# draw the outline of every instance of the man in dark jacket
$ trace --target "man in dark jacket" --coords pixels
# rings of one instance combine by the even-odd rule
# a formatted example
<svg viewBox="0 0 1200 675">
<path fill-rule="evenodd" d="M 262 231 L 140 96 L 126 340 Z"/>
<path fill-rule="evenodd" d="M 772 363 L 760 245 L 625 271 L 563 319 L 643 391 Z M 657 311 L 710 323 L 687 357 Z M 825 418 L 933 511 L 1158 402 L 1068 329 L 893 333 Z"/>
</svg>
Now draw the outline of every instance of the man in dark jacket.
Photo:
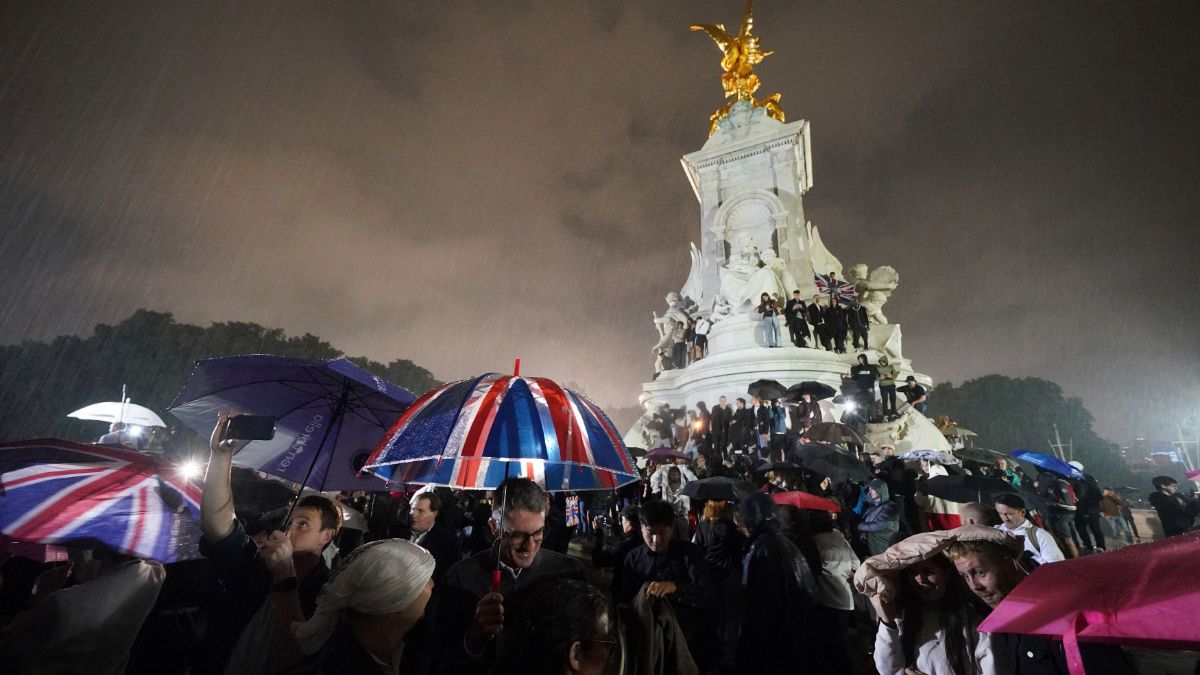
<svg viewBox="0 0 1200 675">
<path fill-rule="evenodd" d="M 736 401 L 736 408 L 733 413 L 730 429 L 730 437 L 734 451 L 744 451 L 754 440 L 756 425 L 756 420 L 753 412 L 746 408 L 746 401 L 739 397 Z"/>
<path fill-rule="evenodd" d="M 835 301 L 831 300 L 829 305 L 825 310 L 825 322 L 826 330 L 830 333 L 834 348 L 835 353 L 846 353 L 846 338 L 848 333 L 848 329 L 845 310 L 839 306 Z"/>
<path fill-rule="evenodd" d="M 436 562 L 436 568 L 432 578 L 437 590 L 449 568 L 462 559 L 462 548 L 457 536 L 436 521 L 442 508 L 441 498 L 433 492 L 422 492 L 411 501 L 410 512 L 411 541 L 423 547 L 433 555 Z"/>
<path fill-rule="evenodd" d="M 856 302 L 852 306 L 847 309 L 847 320 L 849 329 L 852 335 L 853 348 L 857 349 L 866 349 L 870 346 L 868 345 L 869 329 L 869 318 L 865 309 L 860 303 Z"/>
<path fill-rule="evenodd" d="M 545 535 L 548 500 L 545 492 L 534 482 L 525 478 L 511 478 L 501 484 L 494 496 L 495 510 L 487 525 L 500 540 L 497 550 L 492 549 L 476 554 L 457 563 L 447 572 L 436 614 L 435 637 L 438 641 L 439 664 L 436 672 L 462 674 L 488 672 L 495 657 L 494 638 L 508 625 L 519 625 L 521 619 L 513 614 L 519 610 L 523 598 L 533 589 L 550 580 L 565 578 L 587 580 L 584 566 L 573 558 L 540 548 Z M 500 573 L 499 592 L 492 592 L 493 575 L 498 569 Z"/>
<path fill-rule="evenodd" d="M 800 290 L 794 290 L 792 299 L 787 302 L 785 313 L 790 337 L 794 345 L 802 348 L 807 347 L 806 340 L 810 335 L 806 319 L 808 315 L 807 307 L 802 299 Z"/>
<path fill-rule="evenodd" d="M 867 483 L 867 501 L 869 506 L 857 528 L 866 542 L 871 555 L 877 555 L 883 552 L 893 544 L 899 530 L 899 507 L 895 502 L 889 501 L 888 485 L 881 479 L 876 478 Z"/>
<path fill-rule="evenodd" d="M 711 411 L 711 430 L 714 450 L 723 458 L 727 456 L 730 439 L 730 424 L 733 414 L 733 410 L 729 405 L 725 396 L 720 396 L 718 404 Z"/>
<path fill-rule="evenodd" d="M 808 322 L 813 326 L 814 348 L 819 341 L 820 346 L 827 351 L 831 349 L 831 337 L 825 326 L 824 317 L 824 313 L 820 304 L 820 296 L 814 296 L 812 303 L 808 305 L 807 311 L 808 317 Z"/>
<path fill-rule="evenodd" d="M 1074 516 L 1076 528 L 1084 547 L 1093 551 L 1104 551 L 1106 542 L 1103 531 L 1100 524 L 1102 491 L 1094 476 L 1084 473 L 1084 480 L 1078 480 L 1071 482 L 1077 497 L 1076 512 Z M 1070 464 L 1083 471 L 1083 464 L 1073 460 Z M 1094 544 L 1092 538 L 1096 538 Z"/>
<path fill-rule="evenodd" d="M 1165 536 L 1170 537 L 1190 531 L 1194 526 L 1195 520 L 1200 511 L 1200 502 L 1188 498 L 1178 494 L 1178 481 L 1168 476 L 1158 476 L 1153 479 L 1152 483 L 1156 491 L 1148 496 L 1148 500 L 1157 512 L 1164 531 Z"/>
<path fill-rule="evenodd" d="M 630 604 L 644 587 L 647 596 L 668 600 L 674 609 L 692 656 L 703 673 L 714 667 L 719 656 L 719 645 L 716 639 L 715 626 L 719 625 L 711 615 L 716 593 L 703 551 L 698 545 L 676 538 L 675 511 L 671 504 L 661 500 L 652 500 L 642 504 L 639 513 L 643 545 L 633 550 L 625 557 L 621 578 L 619 600 L 622 605 Z"/>
<path fill-rule="evenodd" d="M 614 543 L 607 541 L 611 534 L 611 528 L 605 525 L 600 517 L 593 520 L 593 538 L 592 559 L 594 566 L 614 568 L 611 589 L 615 606 L 621 587 L 621 577 L 624 567 L 624 560 L 631 551 L 642 546 L 644 542 L 640 529 L 640 521 L 637 505 L 630 505 L 623 509 L 620 516 L 621 538 Z"/>
</svg>

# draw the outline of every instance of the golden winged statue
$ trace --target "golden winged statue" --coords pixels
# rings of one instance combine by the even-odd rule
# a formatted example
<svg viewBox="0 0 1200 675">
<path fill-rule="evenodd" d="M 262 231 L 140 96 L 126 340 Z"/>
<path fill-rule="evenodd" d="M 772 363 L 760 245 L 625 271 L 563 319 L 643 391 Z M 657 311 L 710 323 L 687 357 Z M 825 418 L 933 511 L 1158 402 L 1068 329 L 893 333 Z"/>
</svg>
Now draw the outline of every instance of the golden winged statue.
<svg viewBox="0 0 1200 675">
<path fill-rule="evenodd" d="M 723 53 L 721 64 L 723 70 L 722 83 L 726 98 L 730 99 L 711 116 L 710 136 L 717 131 L 719 121 L 727 115 L 736 101 L 746 100 L 756 107 L 765 108 L 768 116 L 781 122 L 785 120 L 784 112 L 779 104 L 781 94 L 775 93 L 760 101 L 753 96 L 761 84 L 753 70 L 754 66 L 773 53 L 760 48 L 758 36 L 753 35 L 752 0 L 747 0 L 740 27 L 735 35 L 730 35 L 722 24 L 698 24 L 689 26 L 692 31 L 705 31 Z"/>
</svg>

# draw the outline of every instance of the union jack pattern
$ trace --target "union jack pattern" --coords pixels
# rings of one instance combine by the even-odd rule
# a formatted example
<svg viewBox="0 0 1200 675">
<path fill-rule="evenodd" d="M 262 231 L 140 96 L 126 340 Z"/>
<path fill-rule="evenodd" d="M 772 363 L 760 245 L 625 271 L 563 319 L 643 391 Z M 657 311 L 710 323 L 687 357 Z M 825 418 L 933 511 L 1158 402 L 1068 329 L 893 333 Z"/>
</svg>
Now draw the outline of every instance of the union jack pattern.
<svg viewBox="0 0 1200 675">
<path fill-rule="evenodd" d="M 72 544 L 89 548 L 101 548 L 166 563 L 196 557 L 200 492 L 197 487 L 173 476 L 171 466 L 134 451 L 107 447 L 81 445 L 57 439 L 38 439 L 0 444 L 0 532 L 16 540 L 44 544 Z"/>
<path fill-rule="evenodd" d="M 490 374 L 444 385 L 423 395 L 393 424 L 364 467 L 391 482 L 440 485 L 471 489 L 492 489 L 509 476 L 526 476 L 551 491 L 612 489 L 637 479 L 637 470 L 614 425 L 594 402 L 561 387 L 549 379 Z"/>
<path fill-rule="evenodd" d="M 846 281 L 839 279 L 835 280 L 831 279 L 830 275 L 816 274 L 814 278 L 815 283 L 820 294 L 824 297 L 831 297 L 840 304 L 849 304 L 856 299 L 856 295 L 853 285 Z"/>
</svg>

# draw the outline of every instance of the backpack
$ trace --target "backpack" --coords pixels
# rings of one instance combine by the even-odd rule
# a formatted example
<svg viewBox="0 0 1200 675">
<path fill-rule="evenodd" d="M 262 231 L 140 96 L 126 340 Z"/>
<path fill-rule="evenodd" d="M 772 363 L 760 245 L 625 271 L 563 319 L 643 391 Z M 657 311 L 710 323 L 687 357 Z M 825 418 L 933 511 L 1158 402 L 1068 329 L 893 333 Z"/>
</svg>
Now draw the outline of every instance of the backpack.
<svg viewBox="0 0 1200 675">
<path fill-rule="evenodd" d="M 1062 506 L 1070 507 L 1074 508 L 1078 502 L 1075 490 L 1071 483 L 1063 479 L 1056 479 L 1049 490 L 1049 495 L 1053 503 Z"/>
</svg>

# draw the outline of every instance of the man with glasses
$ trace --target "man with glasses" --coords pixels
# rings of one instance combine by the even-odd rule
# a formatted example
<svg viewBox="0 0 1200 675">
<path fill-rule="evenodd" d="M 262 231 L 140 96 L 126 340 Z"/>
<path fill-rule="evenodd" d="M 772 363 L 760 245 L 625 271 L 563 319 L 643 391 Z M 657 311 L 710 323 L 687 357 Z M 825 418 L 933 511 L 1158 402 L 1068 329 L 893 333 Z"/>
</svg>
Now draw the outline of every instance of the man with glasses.
<svg viewBox="0 0 1200 675">
<path fill-rule="evenodd" d="M 532 589 L 550 580 L 566 578 L 586 580 L 586 573 L 582 563 L 568 556 L 542 549 L 548 505 L 547 495 L 536 483 L 525 478 L 511 478 L 501 484 L 493 496 L 494 512 L 488 522 L 497 542 L 495 547 L 471 556 L 451 567 L 447 573 L 436 612 L 437 640 L 441 648 L 438 673 L 461 673 L 488 672 L 495 657 L 494 639 L 509 625 L 519 624 L 519 618 L 512 615 L 521 605 L 523 597 Z M 499 592 L 492 592 L 493 576 L 499 570 Z"/>
</svg>

